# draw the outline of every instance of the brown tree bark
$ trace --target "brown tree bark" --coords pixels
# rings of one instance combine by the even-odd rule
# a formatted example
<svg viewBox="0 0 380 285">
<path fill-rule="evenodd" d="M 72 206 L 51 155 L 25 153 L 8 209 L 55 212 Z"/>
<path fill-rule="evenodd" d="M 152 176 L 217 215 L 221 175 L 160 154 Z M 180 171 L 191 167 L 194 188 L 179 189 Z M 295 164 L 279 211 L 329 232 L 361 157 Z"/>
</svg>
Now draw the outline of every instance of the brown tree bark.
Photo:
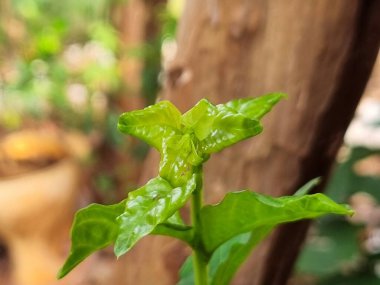
<svg viewBox="0 0 380 285">
<path fill-rule="evenodd" d="M 144 64 L 144 59 L 141 53 L 147 40 L 147 28 L 152 17 L 154 4 L 149 5 L 148 1 L 140 0 L 130 0 L 126 2 L 118 5 L 114 8 L 113 15 L 113 20 L 120 33 L 120 38 L 122 46 L 122 55 L 120 61 L 120 67 L 124 85 L 125 92 L 121 98 L 121 106 L 123 110 L 128 111 L 141 108 L 145 106 L 144 98 L 141 93 L 141 77 Z"/>
<path fill-rule="evenodd" d="M 178 54 L 166 72 L 167 77 L 164 97 L 171 100 L 183 111 L 187 109 L 200 99 L 205 97 L 216 103 L 247 96 L 255 96 L 274 91 L 287 92 L 290 98 L 278 106 L 264 121 L 264 132 L 257 138 L 243 142 L 213 157 L 206 166 L 207 202 L 217 202 L 228 190 L 248 188 L 275 196 L 292 194 L 299 187 L 312 178 L 322 176 L 325 182 L 344 134 L 367 81 L 379 47 L 380 29 L 380 0 L 352 0 L 348 6 L 346 0 L 316 0 L 312 1 L 296 0 L 238 0 L 234 1 L 220 0 L 192 0 L 187 2 L 178 35 Z M 256 251 L 237 276 L 234 284 L 277 285 L 285 284 L 307 230 L 308 221 L 284 226 L 272 234 Z M 183 260 L 185 251 L 177 242 L 170 242 L 165 238 L 151 237 L 144 240 L 128 258 L 133 262 L 144 262 L 144 268 L 129 268 L 131 284 L 175 284 L 176 277 L 175 271 Z M 157 174 L 157 154 L 153 152 L 147 162 L 148 168 L 143 175 L 142 182 Z M 153 268 L 148 274 L 144 273 L 145 268 Z M 323 191 L 322 185 L 316 191 Z"/>
</svg>

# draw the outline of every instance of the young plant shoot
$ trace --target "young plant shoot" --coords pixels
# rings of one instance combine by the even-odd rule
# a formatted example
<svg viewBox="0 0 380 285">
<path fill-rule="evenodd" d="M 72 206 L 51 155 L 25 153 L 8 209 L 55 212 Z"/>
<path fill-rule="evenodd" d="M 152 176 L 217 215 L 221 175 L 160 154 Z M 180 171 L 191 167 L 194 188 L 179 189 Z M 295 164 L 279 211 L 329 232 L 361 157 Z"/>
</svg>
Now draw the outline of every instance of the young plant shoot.
<svg viewBox="0 0 380 285">
<path fill-rule="evenodd" d="M 218 285 L 229 284 L 238 268 L 258 243 L 265 238 L 277 224 L 313 218 L 326 214 L 352 215 L 352 211 L 348 206 L 337 204 L 322 194 L 306 195 L 308 189 L 314 185 L 314 181 L 292 196 L 274 198 L 247 190 L 228 193 L 220 203 L 215 205 L 203 205 L 203 165 L 211 155 L 243 140 L 259 134 L 263 130 L 259 120 L 277 103 L 283 98 L 284 94 L 274 93 L 260 97 L 233 100 L 225 104 L 214 105 L 204 98 L 183 115 L 168 101 L 163 101 L 143 109 L 122 114 L 119 120 L 118 127 L 121 132 L 134 136 L 144 141 L 159 151 L 161 155 L 158 176 L 152 179 L 145 185 L 129 194 L 126 199 L 115 205 L 105 205 L 93 204 L 81 210 L 76 214 L 72 230 L 72 245 L 70 254 L 59 273 L 59 278 L 63 277 L 90 254 L 112 244 L 117 257 L 126 253 L 143 237 L 149 235 L 165 235 L 184 241 L 192 250 L 192 266 L 194 274 L 194 284 L 201 285 L 213 284 Z M 191 224 L 186 224 L 179 215 L 179 211 L 191 198 Z M 211 271 L 209 267 L 210 260 L 213 265 Z M 222 253 L 224 258 L 215 258 Z"/>
</svg>

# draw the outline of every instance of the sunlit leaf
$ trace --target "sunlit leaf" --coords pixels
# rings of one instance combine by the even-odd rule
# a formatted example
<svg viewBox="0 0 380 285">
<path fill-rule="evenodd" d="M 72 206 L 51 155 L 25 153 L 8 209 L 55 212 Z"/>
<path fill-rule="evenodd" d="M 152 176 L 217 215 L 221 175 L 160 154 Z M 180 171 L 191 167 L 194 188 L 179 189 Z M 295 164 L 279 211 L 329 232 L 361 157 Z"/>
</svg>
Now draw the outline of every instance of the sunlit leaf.
<svg viewBox="0 0 380 285">
<path fill-rule="evenodd" d="M 202 99 L 193 107 L 190 110 L 183 114 L 181 119 L 182 123 L 185 127 L 185 131 L 190 132 L 194 132 L 194 133 L 198 140 L 202 141 L 208 136 L 209 136 L 212 130 L 212 126 L 214 122 L 217 110 L 215 106 L 205 99 Z"/>
<path fill-rule="evenodd" d="M 57 276 L 61 278 L 68 274 L 71 270 L 92 253 L 113 243 L 117 236 L 119 228 L 116 218 L 123 213 L 125 206 L 125 201 L 118 203 L 120 204 L 105 206 L 107 205 L 92 204 L 87 207 L 82 209 L 76 213 L 71 233 L 72 245 L 69 257 L 68 258 Z"/>
<path fill-rule="evenodd" d="M 282 99 L 286 97 L 286 95 L 282 93 L 271 93 L 269 94 L 254 98 L 245 98 L 233 100 L 225 104 L 225 106 L 246 117 L 252 119 L 259 120 L 267 113 L 271 110 L 273 106 L 279 102 Z"/>
<path fill-rule="evenodd" d="M 259 119 L 266 113 L 282 98 L 283 94 L 271 94 L 257 98 L 240 99 L 224 104 L 214 105 L 204 98 L 187 112 L 181 116 L 178 110 L 168 101 L 163 101 L 144 109 L 125 113 L 120 118 L 118 126 L 121 131 L 139 138 L 143 140 L 160 151 L 161 158 L 159 174 L 174 186 L 179 186 L 189 180 L 193 172 L 208 159 L 210 154 L 221 150 L 240 141 L 258 134 L 262 131 Z"/>
<path fill-rule="evenodd" d="M 152 232 L 158 224 L 164 223 L 170 217 L 180 208 L 185 204 L 195 187 L 195 174 L 185 185 L 178 187 L 174 187 L 166 180 L 160 177 L 155 178 L 151 180 L 144 186 L 134 191 L 130 192 L 126 201 L 125 211 L 117 219 L 119 223 L 119 233 L 116 239 L 114 250 L 116 256 L 120 256 L 130 250 L 138 240 Z"/>
<path fill-rule="evenodd" d="M 118 128 L 121 132 L 132 135 L 144 141 L 161 152 L 163 139 L 170 137 L 175 134 L 180 133 L 180 119 L 181 115 L 177 108 L 168 101 L 162 101 L 154 105 L 148 107 L 142 110 L 133 111 L 122 114 L 119 119 Z"/>
<path fill-rule="evenodd" d="M 201 211 L 201 219 L 202 227 L 208 230 L 202 232 L 204 245 L 207 252 L 211 253 L 222 244 L 235 236 L 246 232 L 253 231 L 259 227 L 274 226 L 278 224 L 304 219 L 311 219 L 329 213 L 345 215 L 353 214 L 352 210 L 345 205 L 341 205 L 337 204 L 327 197 L 320 193 L 304 196 L 287 196 L 276 198 L 248 191 L 234 192 L 228 193 L 221 203 L 216 205 L 211 205 L 203 207 Z"/>
<path fill-rule="evenodd" d="M 202 100 L 182 116 L 182 122 L 186 127 L 187 130 L 192 130 L 197 138 L 200 142 L 202 151 L 208 154 L 220 151 L 225 148 L 240 141 L 259 134 L 262 130 L 259 120 L 277 103 L 286 95 L 278 93 L 275 93 L 255 98 L 247 98 L 234 100 L 224 104 L 220 104 L 215 106 L 205 99 Z"/>
<path fill-rule="evenodd" d="M 193 132 L 199 142 L 202 152 L 206 154 L 210 154 L 221 150 L 228 146 L 238 142 L 249 137 L 256 135 L 261 132 L 262 128 L 258 120 L 248 118 L 223 104 L 215 106 L 205 99 L 203 99 L 182 116 L 182 122 L 187 132 Z"/>
<path fill-rule="evenodd" d="M 173 221 L 180 222 L 179 217 L 173 216 L 184 204 L 188 199 L 195 187 L 196 175 L 181 187 L 174 187 L 167 181 L 160 177 L 155 178 L 151 180 L 144 186 L 134 191 L 130 192 L 127 199 L 115 205 L 111 205 L 107 206 L 95 204 L 89 206 L 79 211 L 76 215 L 72 230 L 72 247 L 70 255 L 59 274 L 60 279 L 64 276 L 89 255 L 95 251 L 115 243 L 114 251 L 118 257 L 128 251 L 138 240 L 154 231 L 157 226 L 156 234 L 176 236 L 186 242 L 190 243 L 192 235 L 190 228 L 180 224 L 173 223 Z"/>
<path fill-rule="evenodd" d="M 159 175 L 168 180 L 174 186 L 182 185 L 188 181 L 196 170 L 196 168 L 204 162 L 208 158 L 201 153 L 199 149 L 199 144 L 197 140 L 194 140 L 190 134 L 183 135 L 174 135 L 164 141 L 160 164 Z"/>
</svg>

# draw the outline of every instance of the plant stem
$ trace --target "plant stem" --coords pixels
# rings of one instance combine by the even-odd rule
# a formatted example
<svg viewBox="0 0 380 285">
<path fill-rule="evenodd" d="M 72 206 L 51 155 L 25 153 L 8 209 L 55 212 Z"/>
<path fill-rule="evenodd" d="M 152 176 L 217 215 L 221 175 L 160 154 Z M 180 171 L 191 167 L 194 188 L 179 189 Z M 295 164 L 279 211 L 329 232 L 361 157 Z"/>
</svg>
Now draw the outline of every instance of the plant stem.
<svg viewBox="0 0 380 285">
<path fill-rule="evenodd" d="M 193 193 L 192 197 L 191 206 L 191 212 L 192 222 L 194 230 L 194 237 L 193 258 L 193 264 L 195 281 L 195 285 L 208 285 L 208 267 L 207 269 L 208 262 L 202 250 L 201 239 L 201 231 L 200 212 L 203 202 L 203 171 L 201 167 L 197 173 L 197 179 L 196 188 Z"/>
</svg>

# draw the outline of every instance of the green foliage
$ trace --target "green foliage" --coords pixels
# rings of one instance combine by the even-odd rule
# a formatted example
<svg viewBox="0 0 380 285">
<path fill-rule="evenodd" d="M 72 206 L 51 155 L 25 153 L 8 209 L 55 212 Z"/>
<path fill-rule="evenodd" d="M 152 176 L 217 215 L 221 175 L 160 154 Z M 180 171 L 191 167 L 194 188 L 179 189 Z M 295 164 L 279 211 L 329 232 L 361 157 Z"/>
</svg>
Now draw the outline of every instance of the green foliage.
<svg viewBox="0 0 380 285">
<path fill-rule="evenodd" d="M 195 188 L 195 175 L 187 183 L 179 187 L 174 187 L 167 181 L 160 177 L 151 180 L 144 186 L 137 190 L 130 192 L 125 204 L 125 211 L 117 218 L 119 226 L 119 233 L 115 242 L 115 252 L 116 256 L 120 256 L 128 251 L 138 240 L 152 232 L 158 224 L 163 223 L 173 216 L 177 210 L 182 207 L 189 198 L 192 192 Z"/>
<path fill-rule="evenodd" d="M 0 106 L 0 126 L 10 129 L 19 128 L 30 121 L 51 120 L 70 128 L 74 127 L 87 131 L 98 129 L 102 133 L 108 133 L 106 118 L 116 113 L 108 102 L 115 100 L 110 96 L 119 89 L 121 80 L 116 59 L 120 51 L 120 43 L 115 29 L 109 22 L 109 12 L 113 1 L 100 0 L 92 1 L 79 1 L 69 0 L 60 2 L 40 0 L 15 0 L 4 6 L 4 10 L 0 11 L 0 17 L 10 18 L 9 27 L 0 28 L 0 56 L 3 60 L 0 65 L 0 84 L 2 99 Z"/>
<path fill-rule="evenodd" d="M 288 222 L 304 219 L 316 218 L 327 213 L 342 214 L 352 214 L 352 211 L 345 205 L 338 205 L 327 197 L 321 194 L 305 195 L 310 189 L 316 185 L 319 179 L 314 179 L 301 188 L 294 196 L 275 198 L 248 191 L 234 192 L 228 193 L 222 202 L 216 205 L 209 205 L 202 208 L 201 213 L 202 228 L 208 228 L 203 233 L 203 239 L 205 251 L 211 255 L 210 266 L 210 274 L 211 284 L 228 284 L 236 271 L 255 246 L 268 235 L 271 230 L 278 224 Z M 191 265 L 189 269 L 184 270 L 188 275 L 192 274 Z M 186 275 L 182 278 L 189 279 Z"/>
<path fill-rule="evenodd" d="M 322 215 L 326 213 L 343 214 L 352 214 L 352 211 L 346 206 L 338 205 L 327 197 L 320 193 L 306 196 L 286 196 L 278 198 L 274 198 L 249 191 L 236 192 L 228 193 L 222 202 L 215 206 L 206 206 L 201 209 L 201 217 L 202 227 L 209 229 L 203 232 L 203 238 L 205 249 L 208 253 L 214 252 L 216 248 L 236 235 L 250 231 L 258 232 L 257 229 L 263 227 L 274 227 L 278 224 L 304 219 L 311 219 Z"/>
<path fill-rule="evenodd" d="M 237 142 L 260 133 L 262 129 L 259 120 L 275 104 L 285 95 L 274 93 L 256 99 L 244 100 L 235 100 L 225 104 L 220 104 L 215 106 L 204 98 L 190 110 L 181 116 L 180 112 L 169 101 L 163 101 L 144 109 L 125 113 L 120 118 L 118 126 L 120 131 L 137 137 L 157 149 L 161 154 L 160 175 L 175 185 L 180 185 L 186 182 L 201 164 L 206 161 L 211 153 L 217 152 Z"/>
<path fill-rule="evenodd" d="M 93 234 L 93 228 L 98 218 L 98 212 L 87 213 L 87 209 L 81 211 L 74 224 L 72 252 L 60 275 L 62 277 L 91 252 L 111 243 L 115 244 L 115 254 L 119 256 L 125 253 L 136 244 L 138 240 L 149 234 L 160 234 L 175 237 L 187 243 L 194 251 L 193 262 L 195 277 L 194 284 L 228 284 L 238 268 L 256 245 L 278 224 L 317 217 L 329 213 L 349 215 L 353 212 L 346 206 L 337 204 L 322 194 L 305 195 L 310 188 L 315 185 L 316 181 L 310 182 L 294 196 L 274 198 L 246 190 L 227 194 L 219 204 L 202 206 L 202 165 L 209 159 L 210 155 L 247 138 L 257 135 L 263 130 L 259 120 L 285 95 L 274 93 L 257 98 L 237 99 L 224 104 L 214 105 L 204 99 L 183 115 L 169 101 L 163 101 L 144 109 L 125 113 L 120 118 L 118 126 L 119 130 L 139 138 L 158 150 L 161 155 L 159 175 L 144 186 L 130 193 L 127 199 L 119 204 L 125 206 L 122 211 L 116 205 L 107 223 L 111 232 L 102 239 Z M 177 211 L 192 197 L 192 225 L 186 225 L 181 219 Z M 92 219 L 86 230 L 86 219 Z M 81 247 L 88 244 L 85 253 Z M 210 262 L 210 273 L 206 268 Z M 188 267 L 184 272 L 191 272 Z M 113 206 L 96 206 L 108 208 Z"/>
<path fill-rule="evenodd" d="M 59 274 L 60 278 L 64 276 L 81 261 L 93 252 L 111 244 L 115 242 L 115 255 L 119 256 L 125 253 L 141 238 L 149 234 L 156 228 L 158 224 L 163 223 L 169 219 L 188 199 L 195 186 L 195 177 L 182 187 L 173 187 L 165 179 L 158 177 L 151 180 L 144 186 L 134 191 L 130 192 L 127 199 L 115 205 L 106 206 L 95 204 L 81 210 L 77 214 L 73 225 L 72 236 L 72 247 L 70 255 Z M 171 223 L 169 221 L 162 226 L 170 228 Z M 176 230 L 172 227 L 170 232 L 166 231 L 170 233 Z"/>
<path fill-rule="evenodd" d="M 115 220 L 122 214 L 125 207 L 124 200 L 118 204 L 106 206 L 104 205 L 93 204 L 81 210 L 76 214 L 72 230 L 72 246 L 70 255 L 59 273 L 60 277 L 64 276 L 88 256 L 95 251 L 103 248 L 114 242 L 118 234 L 118 225 Z"/>
</svg>

